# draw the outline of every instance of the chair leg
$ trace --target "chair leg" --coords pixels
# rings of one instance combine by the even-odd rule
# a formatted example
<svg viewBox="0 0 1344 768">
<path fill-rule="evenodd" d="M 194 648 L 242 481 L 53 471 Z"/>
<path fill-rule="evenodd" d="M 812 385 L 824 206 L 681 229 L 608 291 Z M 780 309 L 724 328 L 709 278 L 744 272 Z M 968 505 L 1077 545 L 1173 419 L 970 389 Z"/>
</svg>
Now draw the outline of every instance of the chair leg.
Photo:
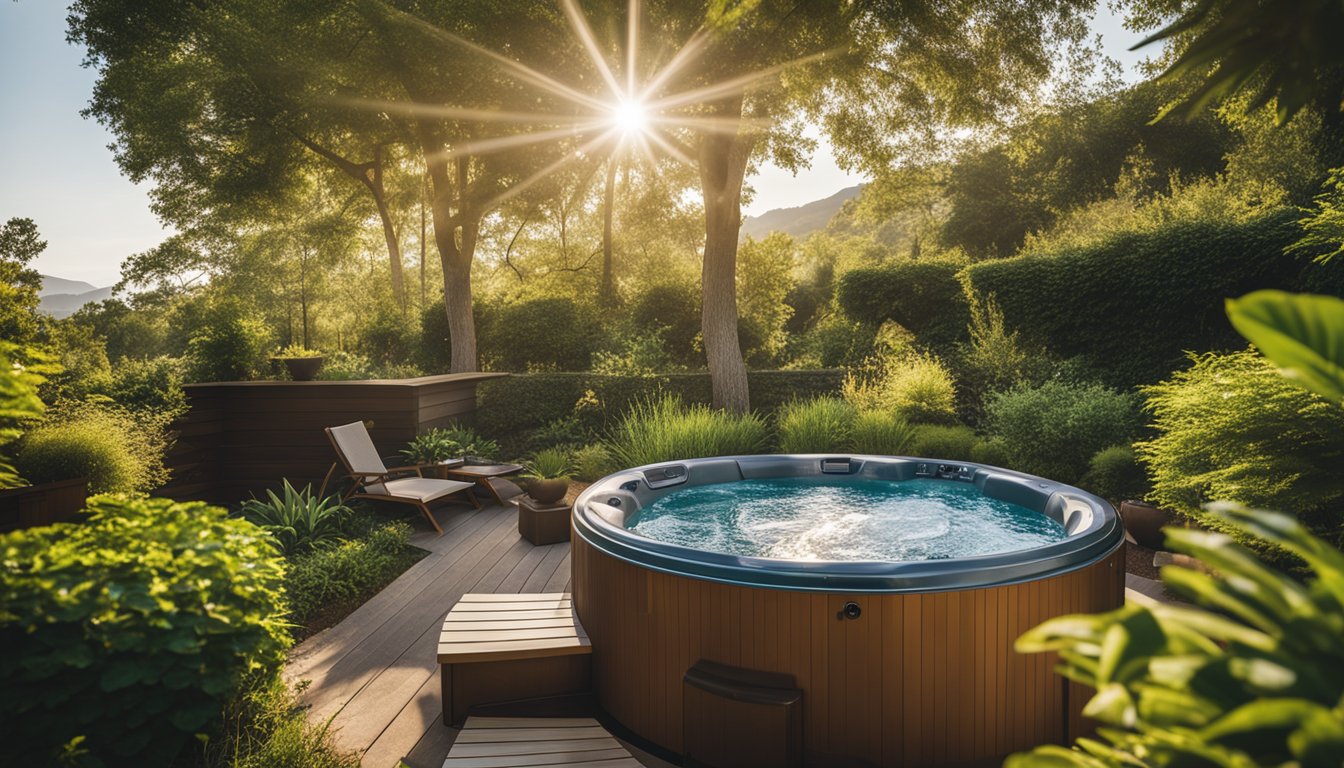
<svg viewBox="0 0 1344 768">
<path fill-rule="evenodd" d="M 424 515 L 428 520 L 436 531 L 439 536 L 442 536 L 444 532 L 433 516 L 427 505 L 422 502 L 418 504 L 418 505 Z"/>
</svg>

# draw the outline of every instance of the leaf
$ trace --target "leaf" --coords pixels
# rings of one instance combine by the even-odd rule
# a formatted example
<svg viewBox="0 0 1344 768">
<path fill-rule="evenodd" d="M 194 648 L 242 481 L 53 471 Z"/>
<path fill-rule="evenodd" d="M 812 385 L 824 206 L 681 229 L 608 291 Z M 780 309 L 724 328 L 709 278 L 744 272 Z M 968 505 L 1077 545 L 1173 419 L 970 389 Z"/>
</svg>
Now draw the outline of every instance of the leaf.
<svg viewBox="0 0 1344 768">
<path fill-rule="evenodd" d="M 1286 730 L 1294 728 L 1318 712 L 1329 712 L 1325 708 L 1314 702 L 1298 699 L 1259 699 L 1237 708 L 1202 729 L 1201 736 L 1210 742 L 1233 736 L 1267 730 Z"/>
<path fill-rule="evenodd" d="M 1329 296 L 1261 290 L 1236 299 L 1229 299 L 1226 304 L 1228 317 L 1236 330 L 1255 345 L 1264 356 L 1280 367 L 1290 380 L 1338 404 L 1344 403 L 1344 300 Z"/>
</svg>

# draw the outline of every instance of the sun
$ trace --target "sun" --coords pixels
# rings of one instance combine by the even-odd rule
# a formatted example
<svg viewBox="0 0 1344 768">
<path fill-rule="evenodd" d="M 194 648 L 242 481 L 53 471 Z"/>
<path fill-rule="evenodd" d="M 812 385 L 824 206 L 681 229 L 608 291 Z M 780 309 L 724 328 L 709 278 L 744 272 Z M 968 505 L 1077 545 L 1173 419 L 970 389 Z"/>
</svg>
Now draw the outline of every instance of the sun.
<svg viewBox="0 0 1344 768">
<path fill-rule="evenodd" d="M 636 136 L 647 131 L 650 123 L 650 116 L 648 108 L 640 99 L 622 98 L 614 106 L 612 110 L 612 124 L 625 136 Z"/>
</svg>

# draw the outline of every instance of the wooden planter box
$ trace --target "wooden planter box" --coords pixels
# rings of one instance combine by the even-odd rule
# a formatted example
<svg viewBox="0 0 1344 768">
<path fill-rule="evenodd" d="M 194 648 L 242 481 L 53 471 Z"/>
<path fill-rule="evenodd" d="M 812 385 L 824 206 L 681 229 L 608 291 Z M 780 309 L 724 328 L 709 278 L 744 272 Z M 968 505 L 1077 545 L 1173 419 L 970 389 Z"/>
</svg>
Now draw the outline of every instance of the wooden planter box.
<svg viewBox="0 0 1344 768">
<path fill-rule="evenodd" d="M 83 509 L 88 495 L 88 478 L 83 477 L 45 483 L 0 491 L 0 532 L 50 525 L 59 522 L 71 522 L 79 519 L 78 513 Z"/>
</svg>

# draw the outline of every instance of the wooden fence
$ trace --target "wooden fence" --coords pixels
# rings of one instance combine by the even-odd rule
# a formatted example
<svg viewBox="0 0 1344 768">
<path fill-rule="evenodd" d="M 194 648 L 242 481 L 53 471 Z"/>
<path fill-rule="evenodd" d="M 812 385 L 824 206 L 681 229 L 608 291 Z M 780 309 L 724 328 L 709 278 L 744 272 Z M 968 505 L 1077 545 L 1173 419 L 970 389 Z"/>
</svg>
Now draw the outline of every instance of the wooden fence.
<svg viewBox="0 0 1344 768">
<path fill-rule="evenodd" d="M 359 420 L 370 422 L 372 440 L 384 456 L 394 454 L 419 432 L 451 423 L 473 423 L 476 404 L 476 384 L 506 374 L 462 373 L 393 380 L 288 382 L 266 381 L 195 384 L 186 386 L 189 409 L 172 427 L 178 437 L 166 460 L 173 474 L 169 484 L 154 493 L 177 499 L 199 499 L 228 504 L 279 486 L 283 477 L 298 485 L 320 482 L 336 458 L 323 429 Z"/>
</svg>

